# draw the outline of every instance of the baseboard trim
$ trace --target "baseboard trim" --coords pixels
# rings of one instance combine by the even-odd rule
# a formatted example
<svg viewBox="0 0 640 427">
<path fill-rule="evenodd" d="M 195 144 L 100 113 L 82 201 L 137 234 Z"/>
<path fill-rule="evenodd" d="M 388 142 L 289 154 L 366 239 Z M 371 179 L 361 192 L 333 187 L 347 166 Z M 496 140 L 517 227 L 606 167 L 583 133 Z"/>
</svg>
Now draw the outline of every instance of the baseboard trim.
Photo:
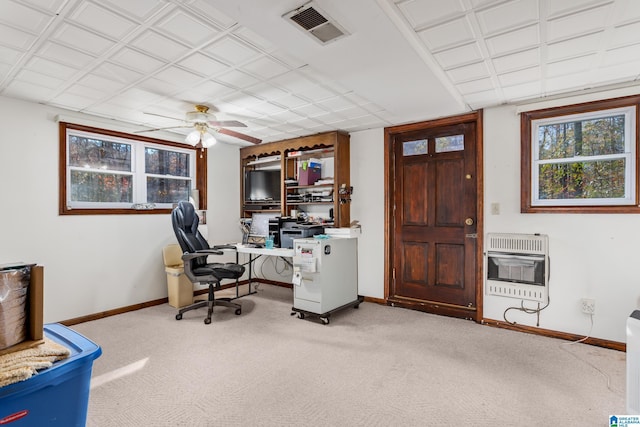
<svg viewBox="0 0 640 427">
<path fill-rule="evenodd" d="M 481 324 L 500 328 L 518 331 L 538 335 L 570 341 L 577 341 L 582 339 L 585 337 L 580 335 L 535 327 L 509 323 L 492 319 L 483 318 Z M 584 343 L 600 347 L 626 352 L 626 343 L 613 341 L 590 337 L 583 341 Z"/>
<path fill-rule="evenodd" d="M 168 302 L 168 297 L 159 299 L 114 309 L 88 315 L 65 320 L 58 322 L 66 326 L 69 326 L 108 317 L 125 313 L 149 307 L 160 305 Z M 207 288 L 194 291 L 194 296 L 200 295 L 209 293 Z M 223 284 L 220 289 L 227 289 L 235 287 L 236 283 L 230 283 L 226 284 Z M 239 285 L 248 284 L 247 280 L 239 281 Z"/>
</svg>

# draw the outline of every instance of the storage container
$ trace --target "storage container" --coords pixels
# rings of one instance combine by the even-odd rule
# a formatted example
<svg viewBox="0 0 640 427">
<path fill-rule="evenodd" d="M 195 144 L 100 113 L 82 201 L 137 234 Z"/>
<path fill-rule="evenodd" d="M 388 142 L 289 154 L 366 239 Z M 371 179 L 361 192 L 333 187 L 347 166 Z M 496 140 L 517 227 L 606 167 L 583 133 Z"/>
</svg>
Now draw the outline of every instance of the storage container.
<svg viewBox="0 0 640 427">
<path fill-rule="evenodd" d="M 171 244 L 163 248 L 163 258 L 165 266 L 165 271 L 167 275 L 168 297 L 168 304 L 176 308 L 181 308 L 193 303 L 193 285 L 184 273 L 182 257 L 182 252 L 179 245 L 175 244 Z"/>
<path fill-rule="evenodd" d="M 70 354 L 68 358 L 54 363 L 52 367 L 43 370 L 29 379 L 0 388 L 0 424 L 12 427 L 31 427 L 58 426 L 63 427 L 84 426 L 86 422 L 91 376 L 93 361 L 101 355 L 101 347 L 74 331 L 60 324 L 46 324 L 44 328 L 45 337 L 70 349 Z"/>
</svg>

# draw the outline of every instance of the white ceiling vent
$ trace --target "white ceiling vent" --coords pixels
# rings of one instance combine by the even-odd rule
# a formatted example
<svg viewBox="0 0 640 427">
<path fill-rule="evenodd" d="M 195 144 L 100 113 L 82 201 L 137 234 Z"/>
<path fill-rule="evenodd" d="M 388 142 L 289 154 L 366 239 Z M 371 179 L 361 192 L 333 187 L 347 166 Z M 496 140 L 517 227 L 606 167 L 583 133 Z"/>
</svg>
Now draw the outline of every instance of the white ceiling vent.
<svg viewBox="0 0 640 427">
<path fill-rule="evenodd" d="M 322 44 L 327 44 L 347 35 L 347 31 L 323 11 L 312 1 L 290 12 L 286 13 L 283 17 L 310 36 Z"/>
</svg>

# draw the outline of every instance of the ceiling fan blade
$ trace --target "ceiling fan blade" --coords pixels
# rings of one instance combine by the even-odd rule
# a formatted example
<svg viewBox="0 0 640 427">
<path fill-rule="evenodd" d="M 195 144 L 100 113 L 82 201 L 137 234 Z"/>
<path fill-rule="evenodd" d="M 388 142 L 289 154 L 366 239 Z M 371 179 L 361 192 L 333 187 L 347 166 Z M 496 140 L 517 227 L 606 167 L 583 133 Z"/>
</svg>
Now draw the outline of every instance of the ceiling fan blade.
<svg viewBox="0 0 640 427">
<path fill-rule="evenodd" d="M 171 127 L 166 127 L 147 129 L 138 131 L 134 131 L 134 133 L 140 133 L 156 131 L 160 130 L 164 130 L 182 128 L 188 128 L 192 126 L 173 126 Z"/>
<path fill-rule="evenodd" d="M 232 120 L 227 120 L 225 121 L 210 121 L 207 123 L 211 126 L 216 127 L 247 127 L 245 124 L 238 121 Z"/>
<path fill-rule="evenodd" d="M 184 121 L 183 119 L 173 117 L 169 116 L 167 116 L 159 114 L 147 112 L 143 112 L 143 114 L 156 116 L 159 117 L 171 119 L 173 120 Z"/>
<path fill-rule="evenodd" d="M 255 144 L 259 144 L 263 141 L 261 139 L 255 138 L 235 131 L 223 128 L 221 128 L 216 131 L 219 133 L 234 137 Z"/>
</svg>

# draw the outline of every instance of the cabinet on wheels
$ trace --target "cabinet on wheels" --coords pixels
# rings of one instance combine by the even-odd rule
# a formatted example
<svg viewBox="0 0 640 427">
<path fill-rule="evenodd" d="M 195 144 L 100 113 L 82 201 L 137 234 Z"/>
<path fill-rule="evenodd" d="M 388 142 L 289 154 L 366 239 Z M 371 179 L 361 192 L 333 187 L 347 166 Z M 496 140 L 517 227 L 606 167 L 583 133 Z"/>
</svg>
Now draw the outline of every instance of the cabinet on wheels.
<svg viewBox="0 0 640 427">
<path fill-rule="evenodd" d="M 252 190 L 248 170 L 260 170 L 266 168 L 277 168 L 280 172 L 280 198 L 274 204 L 280 215 L 285 216 L 300 215 L 340 227 L 348 227 L 350 222 L 350 158 L 349 135 L 335 131 L 248 147 L 241 148 L 242 215 L 246 217 L 257 211 L 274 211 L 263 204 L 248 202 L 247 195 Z"/>
</svg>

